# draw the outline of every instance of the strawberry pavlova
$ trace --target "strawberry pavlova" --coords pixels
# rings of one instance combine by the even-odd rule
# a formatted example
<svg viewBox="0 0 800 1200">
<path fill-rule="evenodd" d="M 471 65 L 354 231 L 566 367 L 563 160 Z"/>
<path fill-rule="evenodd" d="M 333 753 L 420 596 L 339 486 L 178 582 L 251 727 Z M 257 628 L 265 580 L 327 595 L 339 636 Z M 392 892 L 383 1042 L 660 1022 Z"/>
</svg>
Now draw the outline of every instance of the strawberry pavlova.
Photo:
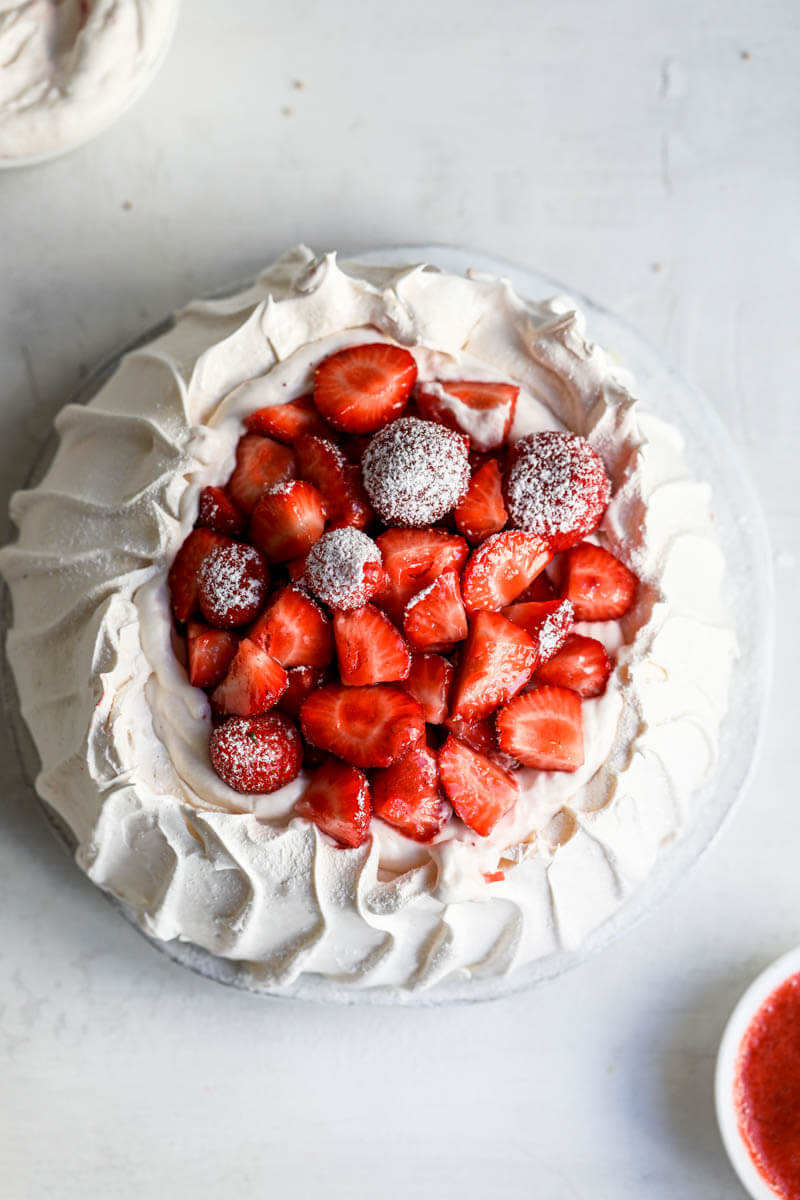
<svg viewBox="0 0 800 1200">
<path fill-rule="evenodd" d="M 244 293 L 186 308 L 166 334 L 130 355 L 87 407 L 68 406 L 57 419 L 60 447 L 41 485 L 13 499 L 20 538 L 0 559 L 15 605 L 8 648 L 25 716 L 43 762 L 36 788 L 75 834 L 78 862 L 95 882 L 126 903 L 146 932 L 163 941 L 181 940 L 237 963 L 248 984 L 276 992 L 316 978 L 346 989 L 423 989 L 447 978 L 492 979 L 583 942 L 652 872 L 662 846 L 692 821 L 692 799 L 712 770 L 736 644 L 725 617 L 724 560 L 713 534 L 708 489 L 689 477 L 677 431 L 643 411 L 604 352 L 586 342 L 581 316 L 562 301 L 531 305 L 500 279 L 459 277 L 427 268 L 344 268 L 299 248 L 275 263 Z"/>
</svg>

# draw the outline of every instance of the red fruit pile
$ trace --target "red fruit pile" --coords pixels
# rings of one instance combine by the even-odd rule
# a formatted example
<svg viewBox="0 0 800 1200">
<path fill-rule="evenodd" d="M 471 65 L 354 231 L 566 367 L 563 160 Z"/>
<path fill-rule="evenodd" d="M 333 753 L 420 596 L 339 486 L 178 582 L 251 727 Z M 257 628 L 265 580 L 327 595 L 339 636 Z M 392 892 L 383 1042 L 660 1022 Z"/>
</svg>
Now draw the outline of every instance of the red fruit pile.
<svg viewBox="0 0 800 1200">
<path fill-rule="evenodd" d="M 241 793 L 265 793 L 283 787 L 305 766 L 312 775 L 295 809 L 343 846 L 358 846 L 367 838 L 373 815 L 418 842 L 435 839 L 448 821 L 459 819 L 479 836 L 487 836 L 518 798 L 517 768 L 574 771 L 584 762 L 581 700 L 602 695 L 613 666 L 601 642 L 573 631 L 574 622 L 619 619 L 632 605 L 638 580 L 616 557 L 586 539 L 602 519 L 611 489 L 601 459 L 581 437 L 548 431 L 508 443 L 518 392 L 514 384 L 464 380 L 417 383 L 416 360 L 402 347 L 370 341 L 324 358 L 316 369 L 313 392 L 248 415 L 229 483 L 201 491 L 197 524 L 178 551 L 167 578 L 179 647 L 183 635 L 190 682 L 209 694 L 213 720 L 209 760 L 222 779 Z"/>
</svg>

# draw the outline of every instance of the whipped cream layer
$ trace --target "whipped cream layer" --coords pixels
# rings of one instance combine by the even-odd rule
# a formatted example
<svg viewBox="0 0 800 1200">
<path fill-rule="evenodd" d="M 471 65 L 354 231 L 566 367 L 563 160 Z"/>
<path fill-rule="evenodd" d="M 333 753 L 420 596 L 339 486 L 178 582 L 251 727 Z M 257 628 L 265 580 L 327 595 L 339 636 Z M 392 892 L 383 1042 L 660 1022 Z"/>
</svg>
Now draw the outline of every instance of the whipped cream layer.
<svg viewBox="0 0 800 1200">
<path fill-rule="evenodd" d="M 0 0 L 0 162 L 48 156 L 83 142 L 109 124 L 143 88 L 159 64 L 174 29 L 179 0 Z"/>
<path fill-rule="evenodd" d="M 56 421 L 61 444 L 41 485 L 12 499 L 19 541 L 0 552 L 16 615 L 7 643 L 24 714 L 42 758 L 37 790 L 75 832 L 77 861 L 94 881 L 129 905 L 144 930 L 157 939 L 186 941 L 237 962 L 250 985 L 278 991 L 317 976 L 346 989 L 423 989 L 445 979 L 495 979 L 541 957 L 578 947 L 650 873 L 662 848 L 692 822 L 696 793 L 713 770 L 736 646 L 724 603 L 724 559 L 713 533 L 710 488 L 689 475 L 679 431 L 643 410 L 603 351 L 586 341 L 583 320 L 567 300 L 527 303 L 504 280 L 446 274 L 430 268 L 343 268 L 332 254 L 317 260 L 301 246 L 262 273 L 254 286 L 226 300 L 190 304 L 166 334 L 129 355 L 87 407 L 67 406 Z M 597 538 L 643 580 L 635 607 L 620 621 L 577 628 L 603 640 L 616 662 L 606 694 L 583 704 L 587 762 L 575 774 L 519 770 L 520 800 L 485 839 L 453 820 L 433 846 L 414 843 L 377 819 L 364 846 L 344 850 L 292 810 L 304 776 L 270 796 L 242 797 L 217 778 L 208 760 L 209 709 L 205 694 L 191 686 L 172 650 L 166 571 L 195 520 L 200 489 L 227 481 L 247 412 L 308 392 L 316 363 L 341 346 L 372 339 L 397 341 L 414 354 L 422 381 L 466 378 L 511 379 L 522 388 L 511 438 L 544 428 L 568 428 L 586 436 L 605 462 L 614 491 Z M 500 870 L 505 880 L 487 884 L 483 874 Z"/>
</svg>

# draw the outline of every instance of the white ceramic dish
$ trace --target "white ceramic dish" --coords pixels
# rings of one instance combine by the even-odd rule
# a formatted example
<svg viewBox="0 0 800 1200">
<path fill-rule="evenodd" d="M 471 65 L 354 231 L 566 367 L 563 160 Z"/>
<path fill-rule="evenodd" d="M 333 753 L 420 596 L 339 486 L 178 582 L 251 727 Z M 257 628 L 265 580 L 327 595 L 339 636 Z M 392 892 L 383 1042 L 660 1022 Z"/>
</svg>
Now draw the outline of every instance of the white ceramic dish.
<svg viewBox="0 0 800 1200">
<path fill-rule="evenodd" d="M 774 1200 L 781 1194 L 775 1192 L 757 1170 L 740 1133 L 734 1100 L 734 1081 L 737 1057 L 744 1036 L 753 1018 L 768 996 L 787 979 L 800 971 L 800 946 L 782 956 L 765 969 L 749 986 L 735 1007 L 726 1025 L 718 1052 L 715 1079 L 715 1099 L 717 1118 L 723 1143 L 731 1163 L 743 1185 L 755 1200 Z"/>
<path fill-rule="evenodd" d="M 292 988 L 276 993 L 255 986 L 250 975 L 235 962 L 220 959 L 194 946 L 176 941 L 151 943 L 182 965 L 224 983 L 263 994 L 348 1004 L 397 1004 L 428 1005 L 486 1000 L 518 991 L 553 978 L 583 962 L 631 927 L 679 881 L 710 845 L 746 785 L 760 750 L 771 675 L 774 612 L 771 558 L 763 516 L 746 467 L 716 413 L 698 391 L 680 377 L 635 331 L 588 299 L 543 274 L 470 250 L 436 245 L 380 248 L 353 255 L 351 262 L 396 265 L 425 262 L 459 273 L 474 271 L 509 278 L 519 293 L 535 300 L 561 293 L 573 296 L 587 317 L 589 337 L 607 348 L 635 373 L 638 391 L 652 412 L 677 424 L 687 437 L 687 456 L 698 477 L 707 479 L 713 487 L 719 536 L 730 567 L 732 617 L 741 651 L 733 678 L 729 711 L 721 729 L 719 770 L 698 797 L 696 823 L 664 850 L 654 872 L 609 919 L 596 929 L 579 949 L 546 956 L 504 979 L 451 977 L 420 993 L 385 987 L 354 992 L 321 977 L 302 976 Z M 38 768 L 38 758 L 19 714 L 10 673 L 5 665 L 7 709 L 26 774 L 32 785 Z M 124 353 L 169 328 L 168 318 L 100 365 L 69 400 L 85 404 L 112 373 Z M 34 464 L 25 486 L 33 486 L 41 477 L 56 443 L 51 437 Z M 70 836 L 47 814 L 68 847 Z M 133 919 L 122 904 L 113 901 L 127 919 Z M 246 285 L 241 283 L 224 291 L 230 293 Z"/>
</svg>

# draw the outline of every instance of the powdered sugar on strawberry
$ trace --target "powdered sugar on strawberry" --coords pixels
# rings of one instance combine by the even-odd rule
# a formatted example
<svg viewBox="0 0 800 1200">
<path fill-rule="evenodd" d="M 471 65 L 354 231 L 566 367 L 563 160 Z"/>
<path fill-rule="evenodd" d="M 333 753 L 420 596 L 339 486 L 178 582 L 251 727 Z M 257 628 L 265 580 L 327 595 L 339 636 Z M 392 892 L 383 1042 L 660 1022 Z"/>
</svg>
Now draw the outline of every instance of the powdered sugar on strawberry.
<svg viewBox="0 0 800 1200">
<path fill-rule="evenodd" d="M 404 417 L 393 422 L 373 438 L 362 459 L 362 475 L 365 488 L 373 506 L 387 524 L 420 528 L 435 523 L 452 510 L 469 487 L 470 473 L 467 446 L 463 437 L 441 425 L 411 417 Z"/>
<path fill-rule="evenodd" d="M 566 549 L 597 527 L 609 499 L 610 485 L 601 460 L 584 439 L 554 431 L 546 431 L 524 437 L 516 443 L 506 485 L 507 506 L 511 523 L 520 529 L 539 534 L 551 543 L 553 550 Z"/>
<path fill-rule="evenodd" d="M 304 580 L 317 597 L 331 608 L 346 610 L 363 606 L 376 591 L 374 570 L 370 572 L 370 566 L 380 568 L 382 563 L 381 553 L 374 541 L 358 529 L 348 526 L 324 534 L 312 548 L 306 561 Z"/>
</svg>

